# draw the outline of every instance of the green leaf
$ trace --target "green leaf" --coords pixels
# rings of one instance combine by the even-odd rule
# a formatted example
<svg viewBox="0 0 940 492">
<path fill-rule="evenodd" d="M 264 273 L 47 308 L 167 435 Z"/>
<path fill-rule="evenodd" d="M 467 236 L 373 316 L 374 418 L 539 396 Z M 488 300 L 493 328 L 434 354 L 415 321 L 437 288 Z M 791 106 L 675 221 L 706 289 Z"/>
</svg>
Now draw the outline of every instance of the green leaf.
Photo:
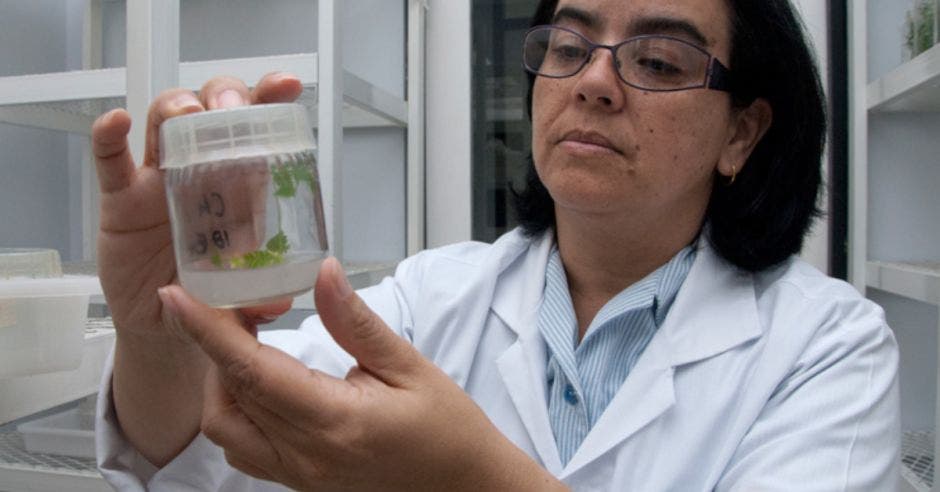
<svg viewBox="0 0 940 492">
<path fill-rule="evenodd" d="M 215 267 L 220 268 L 223 266 L 221 255 L 217 252 L 211 256 L 211 262 Z"/>
<path fill-rule="evenodd" d="M 269 239 L 266 244 L 266 249 L 272 253 L 283 254 L 287 252 L 290 246 L 287 238 L 283 231 L 279 231 L 277 234 Z"/>
<path fill-rule="evenodd" d="M 283 263 L 284 259 L 282 255 L 266 250 L 259 250 L 245 254 L 242 258 L 245 268 L 254 269 L 277 265 Z"/>
<path fill-rule="evenodd" d="M 304 162 L 297 162 L 291 166 L 292 175 L 297 184 L 306 183 L 311 190 L 314 191 L 315 181 L 311 167 Z"/>
<path fill-rule="evenodd" d="M 288 198 L 295 196 L 296 192 L 296 187 L 293 179 L 291 170 L 289 166 L 285 164 L 280 164 L 272 167 L 271 172 L 275 187 L 274 195 L 279 197 Z"/>
</svg>

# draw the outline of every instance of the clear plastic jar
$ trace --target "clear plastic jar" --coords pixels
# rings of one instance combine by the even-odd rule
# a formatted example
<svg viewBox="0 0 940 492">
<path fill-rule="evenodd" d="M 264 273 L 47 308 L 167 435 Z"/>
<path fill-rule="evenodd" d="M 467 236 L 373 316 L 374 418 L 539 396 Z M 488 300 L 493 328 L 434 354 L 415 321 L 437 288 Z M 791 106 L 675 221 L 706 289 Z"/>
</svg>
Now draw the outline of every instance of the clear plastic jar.
<svg viewBox="0 0 940 492">
<path fill-rule="evenodd" d="M 268 104 L 202 112 L 171 118 L 162 124 L 160 134 L 160 158 L 165 180 L 179 279 L 187 291 L 207 304 L 218 307 L 248 306 L 279 298 L 295 296 L 312 288 L 320 263 L 328 254 L 325 223 L 314 151 L 316 147 L 304 106 L 296 104 Z"/>
</svg>

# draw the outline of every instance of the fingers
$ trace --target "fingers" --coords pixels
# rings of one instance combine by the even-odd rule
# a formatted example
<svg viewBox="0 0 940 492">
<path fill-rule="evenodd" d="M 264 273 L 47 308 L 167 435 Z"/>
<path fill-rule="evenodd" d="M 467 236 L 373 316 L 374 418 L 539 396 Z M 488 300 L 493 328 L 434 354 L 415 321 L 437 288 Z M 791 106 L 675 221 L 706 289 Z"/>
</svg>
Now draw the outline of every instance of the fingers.
<svg viewBox="0 0 940 492">
<path fill-rule="evenodd" d="M 173 89 L 162 92 L 154 99 L 149 108 L 147 126 L 145 137 L 145 149 L 144 166 L 159 167 L 159 128 L 164 121 L 175 116 L 201 111 L 205 108 L 191 91 L 184 89 Z"/>
<path fill-rule="evenodd" d="M 124 109 L 115 109 L 97 118 L 92 127 L 92 147 L 96 162 L 97 174 L 100 188 L 103 193 L 110 193 L 123 189 L 129 185 L 135 168 L 134 162 L 129 150 L 127 137 L 131 123 L 130 117 Z"/>
<path fill-rule="evenodd" d="M 218 365 L 225 369 L 236 364 L 245 364 L 253 358 L 261 346 L 260 342 L 241 324 L 239 318 L 229 311 L 211 308 L 191 298 L 177 284 L 158 289 L 158 294 L 165 308 L 180 321 L 181 325 L 186 331 Z"/>
<path fill-rule="evenodd" d="M 220 76 L 211 79 L 203 85 L 199 92 L 199 98 L 202 104 L 208 109 L 218 109 L 236 107 L 246 105 L 251 102 L 251 98 L 248 88 L 244 82 L 236 78 L 228 76 Z"/>
<path fill-rule="evenodd" d="M 201 429 L 208 439 L 226 449 L 225 458 L 232 466 L 258 478 L 270 479 L 268 474 L 261 469 L 278 465 L 279 460 L 278 454 L 268 439 L 252 421 L 248 419 L 234 400 L 225 390 L 220 380 L 216 366 L 211 366 L 206 378 Z"/>
<path fill-rule="evenodd" d="M 241 404 L 258 404 L 273 411 L 289 421 L 303 422 L 329 420 L 339 408 L 349 403 L 342 398 L 345 393 L 336 388 L 349 383 L 309 369 L 296 359 L 281 351 L 260 343 L 231 311 L 213 309 L 193 299 L 180 286 L 172 285 L 157 290 L 161 300 L 169 312 L 179 320 L 181 325 L 218 367 L 226 389 Z"/>
<path fill-rule="evenodd" d="M 225 450 L 224 456 L 227 462 L 234 468 L 248 475 L 262 480 L 275 481 L 275 477 L 265 471 L 261 468 L 254 465 L 260 462 L 255 458 L 247 457 L 243 457 L 239 454 Z"/>
<path fill-rule="evenodd" d="M 385 323 L 353 292 L 338 261 L 332 257 L 322 262 L 315 288 L 315 303 L 321 319 L 335 341 L 359 362 L 361 367 L 391 386 L 402 387 L 412 380 L 415 371 L 420 367 L 424 360 L 411 345 L 389 329 Z"/>
<path fill-rule="evenodd" d="M 275 72 L 264 76 L 258 83 L 251 93 L 251 99 L 253 104 L 286 102 L 291 102 L 297 99 L 303 90 L 303 86 L 298 78 L 291 74 L 283 72 Z"/>
</svg>

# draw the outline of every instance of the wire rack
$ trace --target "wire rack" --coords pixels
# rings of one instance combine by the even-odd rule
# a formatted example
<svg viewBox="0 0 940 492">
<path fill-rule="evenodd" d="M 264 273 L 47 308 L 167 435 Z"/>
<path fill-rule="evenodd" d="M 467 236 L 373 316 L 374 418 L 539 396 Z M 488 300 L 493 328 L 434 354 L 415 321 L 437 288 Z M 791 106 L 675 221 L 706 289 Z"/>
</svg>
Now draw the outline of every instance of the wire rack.
<svg viewBox="0 0 940 492">
<path fill-rule="evenodd" d="M 901 475 L 919 491 L 930 491 L 934 482 L 934 431 L 907 431 L 903 432 L 901 454 L 902 466 Z"/>
<path fill-rule="evenodd" d="M 26 450 L 21 434 L 13 430 L 0 433 L 0 468 L 9 468 L 64 473 L 94 477 L 100 477 L 94 458 L 83 458 L 41 453 L 31 453 Z"/>
</svg>

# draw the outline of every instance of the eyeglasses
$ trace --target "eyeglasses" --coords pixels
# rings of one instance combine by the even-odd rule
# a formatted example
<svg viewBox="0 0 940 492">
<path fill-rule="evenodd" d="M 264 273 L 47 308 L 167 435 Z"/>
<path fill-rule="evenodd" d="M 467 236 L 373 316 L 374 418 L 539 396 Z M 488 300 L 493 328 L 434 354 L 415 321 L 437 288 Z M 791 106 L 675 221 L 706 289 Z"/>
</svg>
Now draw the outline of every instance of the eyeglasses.
<svg viewBox="0 0 940 492">
<path fill-rule="evenodd" d="M 665 35 L 644 35 L 631 38 L 615 45 L 595 44 L 577 32 L 563 27 L 548 25 L 532 27 L 526 34 L 523 45 L 523 56 L 524 68 L 533 74 L 553 78 L 565 78 L 575 75 L 590 61 L 595 50 L 602 48 L 611 51 L 614 66 L 621 80 L 628 85 L 642 90 L 655 91 L 674 91 L 701 88 L 730 92 L 730 70 L 705 50 L 687 41 Z"/>
</svg>

